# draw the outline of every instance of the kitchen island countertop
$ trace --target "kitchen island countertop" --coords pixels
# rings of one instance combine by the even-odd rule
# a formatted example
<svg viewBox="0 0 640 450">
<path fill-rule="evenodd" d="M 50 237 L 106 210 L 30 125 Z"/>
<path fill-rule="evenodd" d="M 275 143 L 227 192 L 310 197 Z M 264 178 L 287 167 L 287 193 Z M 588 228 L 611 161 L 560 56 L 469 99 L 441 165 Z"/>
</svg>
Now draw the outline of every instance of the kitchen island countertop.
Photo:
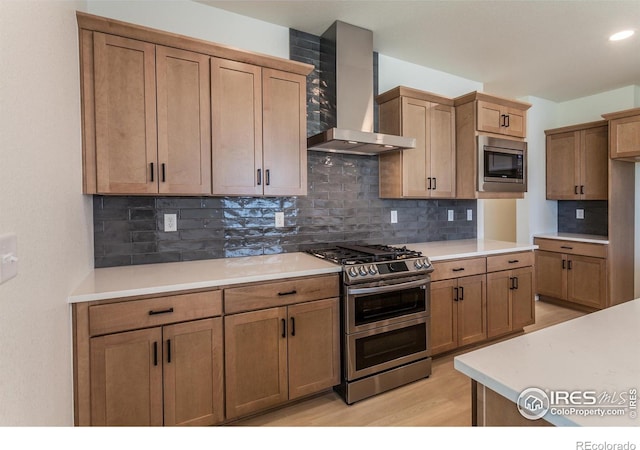
<svg viewBox="0 0 640 450">
<path fill-rule="evenodd" d="M 591 416 L 551 414 L 551 409 L 543 418 L 556 426 L 640 426 L 640 421 L 637 417 L 637 403 L 634 409 L 630 403 L 631 391 L 640 389 L 640 360 L 636 355 L 636 350 L 640 345 L 640 298 L 621 304 L 458 356 L 454 357 L 454 367 L 472 379 L 515 403 L 520 393 L 527 388 L 536 387 L 546 392 L 555 391 L 595 391 L 599 397 L 605 392 L 618 402 L 622 400 L 621 393 L 627 393 L 625 404 L 628 408 L 625 414 L 601 417 Z M 599 403 L 596 407 L 606 406 Z"/>
</svg>

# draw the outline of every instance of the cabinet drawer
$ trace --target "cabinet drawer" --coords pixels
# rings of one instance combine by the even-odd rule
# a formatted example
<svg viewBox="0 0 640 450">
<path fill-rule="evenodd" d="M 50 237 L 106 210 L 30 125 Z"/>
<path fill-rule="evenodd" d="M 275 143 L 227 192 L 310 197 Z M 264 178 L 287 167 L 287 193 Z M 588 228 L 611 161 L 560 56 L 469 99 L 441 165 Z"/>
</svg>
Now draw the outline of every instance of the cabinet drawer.
<svg viewBox="0 0 640 450">
<path fill-rule="evenodd" d="M 534 243 L 538 245 L 540 250 L 563 253 L 606 258 L 607 256 L 607 245 L 572 241 L 567 241 L 552 239 L 535 238 Z"/>
<path fill-rule="evenodd" d="M 220 290 L 161 297 L 142 300 L 125 301 L 117 303 L 89 306 L 89 329 L 92 336 L 128 330 L 152 327 L 166 324 L 216 316 L 220 316 L 222 312 L 222 294 Z"/>
<path fill-rule="evenodd" d="M 334 275 L 308 278 L 301 278 L 274 282 L 262 283 L 241 287 L 224 289 L 224 302 L 225 314 L 229 314 L 286 305 L 308 301 L 335 297 L 339 296 L 339 275 Z"/>
<path fill-rule="evenodd" d="M 534 265 L 534 255 L 533 251 L 529 251 L 525 252 L 520 252 L 491 256 L 487 256 L 487 272 L 494 272 L 530 266 Z"/>
<path fill-rule="evenodd" d="M 434 281 L 461 277 L 480 274 L 484 274 L 486 271 L 486 258 L 482 257 L 480 258 L 464 259 L 439 262 L 433 262 L 434 271 L 431 276 L 431 280 Z"/>
</svg>

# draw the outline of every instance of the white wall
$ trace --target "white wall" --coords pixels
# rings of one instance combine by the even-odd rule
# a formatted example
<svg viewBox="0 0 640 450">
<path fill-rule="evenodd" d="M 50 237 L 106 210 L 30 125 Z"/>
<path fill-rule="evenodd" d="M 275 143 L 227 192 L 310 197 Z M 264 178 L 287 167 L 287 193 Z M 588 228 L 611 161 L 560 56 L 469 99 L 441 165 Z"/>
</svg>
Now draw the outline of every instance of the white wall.
<svg viewBox="0 0 640 450">
<path fill-rule="evenodd" d="M 188 0 L 159 1 L 155 0 L 87 0 L 86 12 L 92 14 L 163 30 L 238 48 L 289 59 L 289 29 L 287 28 L 208 6 Z"/>
<path fill-rule="evenodd" d="M 0 2 L 0 233 L 18 233 L 19 276 L 0 285 L 0 426 L 53 425 L 72 425 L 72 382 L 70 309 L 67 300 L 69 294 L 93 266 L 91 197 L 81 195 L 81 150 L 78 45 L 75 10 L 82 6 L 81 2 L 63 1 Z"/>
<path fill-rule="evenodd" d="M 456 76 L 443 72 L 404 61 L 381 54 L 378 55 L 378 75 L 379 93 L 383 93 L 398 86 L 405 86 L 430 92 L 452 98 L 474 91 L 482 91 L 483 87 L 482 83 Z"/>
<path fill-rule="evenodd" d="M 614 112 L 632 108 L 636 105 L 638 93 L 640 87 L 636 86 L 628 86 L 622 88 L 560 103 L 557 106 L 557 119 L 555 127 L 557 127 L 594 121 L 603 120 L 602 114 Z"/>
</svg>

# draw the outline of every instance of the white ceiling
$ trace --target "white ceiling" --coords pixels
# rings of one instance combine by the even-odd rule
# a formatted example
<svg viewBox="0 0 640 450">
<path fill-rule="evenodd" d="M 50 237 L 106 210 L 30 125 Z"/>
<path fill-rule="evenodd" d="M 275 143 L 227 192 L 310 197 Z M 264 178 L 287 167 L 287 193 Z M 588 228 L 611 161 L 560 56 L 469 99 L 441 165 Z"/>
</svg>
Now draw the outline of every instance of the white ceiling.
<svg viewBox="0 0 640 450">
<path fill-rule="evenodd" d="M 272 23 L 320 36 L 336 19 L 371 30 L 374 36 L 374 50 L 385 55 L 442 71 L 483 83 L 486 92 L 515 97 L 530 95 L 558 102 L 586 96 L 630 85 L 640 85 L 640 0 L 554 0 L 512 0 L 496 1 L 474 0 L 407 1 L 403 0 L 377 1 L 355 0 L 329 1 L 325 0 L 253 1 L 238 0 L 232 1 L 197 0 L 202 3 Z M 629 28 L 636 29 L 636 34 L 626 41 L 608 42 L 608 36 L 614 32 Z"/>
</svg>

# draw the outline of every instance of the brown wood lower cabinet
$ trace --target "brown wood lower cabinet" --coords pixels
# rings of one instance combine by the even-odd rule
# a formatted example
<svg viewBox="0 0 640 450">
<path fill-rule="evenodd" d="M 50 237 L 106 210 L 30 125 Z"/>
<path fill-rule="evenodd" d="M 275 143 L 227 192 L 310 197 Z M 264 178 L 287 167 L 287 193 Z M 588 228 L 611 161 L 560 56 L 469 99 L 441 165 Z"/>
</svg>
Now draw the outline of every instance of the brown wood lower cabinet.
<svg viewBox="0 0 640 450">
<path fill-rule="evenodd" d="M 320 300 L 225 316 L 226 417 L 233 419 L 335 386 L 340 382 L 339 335 L 339 298 Z"/>
<path fill-rule="evenodd" d="M 487 338 L 486 325 L 486 275 L 479 275 L 432 282 L 431 287 L 431 354 L 436 355 L 463 346 L 479 342 Z"/>
<path fill-rule="evenodd" d="M 487 274 L 487 330 L 488 338 L 492 338 L 518 330 L 535 322 L 535 317 L 533 297 L 533 266 L 524 268 L 502 271 Z"/>
<path fill-rule="evenodd" d="M 92 425 L 104 426 L 115 425 L 137 426 L 154 425 L 211 425 L 223 420 L 223 399 L 221 369 L 222 365 L 222 318 L 212 318 L 166 326 L 96 337 L 91 339 L 91 367 Z"/>
<path fill-rule="evenodd" d="M 222 299 L 220 290 L 131 300 L 89 302 L 73 304 L 74 338 L 74 393 L 76 425 L 111 426 L 211 425 L 222 422 L 224 418 Z"/>
<path fill-rule="evenodd" d="M 548 298 L 591 309 L 601 309 L 608 306 L 607 246 L 603 244 L 596 244 L 536 238 L 534 242 L 540 246 L 536 252 L 536 291 L 543 299 Z"/>
</svg>

